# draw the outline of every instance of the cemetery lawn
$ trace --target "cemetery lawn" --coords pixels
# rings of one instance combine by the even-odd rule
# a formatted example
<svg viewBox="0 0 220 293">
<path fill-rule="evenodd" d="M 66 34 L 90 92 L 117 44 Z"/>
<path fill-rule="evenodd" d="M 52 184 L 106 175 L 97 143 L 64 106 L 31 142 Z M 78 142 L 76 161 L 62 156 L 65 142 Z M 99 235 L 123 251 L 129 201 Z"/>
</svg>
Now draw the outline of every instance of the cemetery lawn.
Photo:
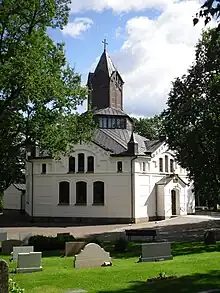
<svg viewBox="0 0 220 293">
<path fill-rule="evenodd" d="M 11 274 L 10 277 L 14 279 L 20 287 L 25 289 L 25 293 L 64 293 L 68 291 L 80 289 L 86 290 L 90 293 L 149 293 L 162 293 L 166 292 L 173 293 L 179 292 L 194 293 L 211 289 L 220 289 L 220 252 L 220 244 L 207 247 L 200 243 L 182 243 L 180 244 L 173 244 L 172 248 L 174 259 L 170 261 L 151 263 L 137 263 L 139 251 L 140 247 L 135 244 L 130 245 L 129 252 L 119 255 L 115 255 L 112 260 L 113 262 L 113 267 L 107 267 L 88 269 L 79 269 L 77 270 L 73 268 L 73 257 L 65 258 L 50 256 L 44 257 L 42 261 L 43 271 L 34 273 L 22 274 Z M 162 280 L 155 282 L 147 282 L 146 279 L 157 276 L 163 271 L 168 276 L 174 276 L 177 278 L 170 280 Z M 10 270 L 15 266 L 10 264 Z M 8 261 L 9 257 L 2 257 Z"/>
</svg>

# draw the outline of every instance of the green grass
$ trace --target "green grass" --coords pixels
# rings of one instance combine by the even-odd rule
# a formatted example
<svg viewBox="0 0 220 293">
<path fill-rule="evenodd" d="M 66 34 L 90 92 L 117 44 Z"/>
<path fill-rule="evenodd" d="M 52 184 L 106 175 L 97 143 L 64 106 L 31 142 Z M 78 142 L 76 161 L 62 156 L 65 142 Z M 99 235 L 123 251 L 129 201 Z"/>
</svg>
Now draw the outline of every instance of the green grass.
<svg viewBox="0 0 220 293">
<path fill-rule="evenodd" d="M 220 271 L 219 267 L 220 259 L 220 244 L 206 247 L 201 243 L 181 243 L 172 245 L 172 252 L 175 258 L 171 261 L 151 263 L 136 263 L 140 254 L 140 244 L 129 243 L 129 252 L 122 254 L 113 254 L 113 267 L 108 267 L 88 269 L 79 269 L 77 270 L 73 268 L 73 258 L 62 258 L 54 256 L 44 257 L 42 263 L 43 271 L 41 272 L 26 274 L 11 274 L 11 276 L 18 284 L 22 288 L 24 288 L 26 293 L 65 293 L 67 290 L 80 289 L 88 290 L 89 293 L 132 293 L 137 292 L 142 293 L 163 293 L 167 292 L 172 293 L 177 292 L 194 293 L 210 289 L 220 288 Z M 164 272 L 168 275 L 173 275 L 177 277 L 176 279 L 167 281 L 159 281 L 147 284 L 146 280 L 151 277 L 157 276 L 160 272 Z M 111 245 L 107 244 L 108 247 L 111 252 Z M 10 270 L 15 266 L 10 264 Z M 3 258 L 8 260 L 8 256 Z"/>
</svg>

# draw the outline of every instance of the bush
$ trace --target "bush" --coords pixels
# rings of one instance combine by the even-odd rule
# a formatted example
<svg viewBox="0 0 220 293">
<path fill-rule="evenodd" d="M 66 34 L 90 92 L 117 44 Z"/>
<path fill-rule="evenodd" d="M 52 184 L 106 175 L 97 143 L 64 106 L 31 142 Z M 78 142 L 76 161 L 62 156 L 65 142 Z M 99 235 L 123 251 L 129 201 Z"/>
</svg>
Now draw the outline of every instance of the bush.
<svg viewBox="0 0 220 293">
<path fill-rule="evenodd" d="M 75 241 L 75 240 L 74 236 L 70 235 L 54 237 L 50 236 L 37 235 L 35 236 L 30 237 L 28 244 L 28 245 L 33 246 L 35 251 L 44 251 L 61 250 L 65 249 L 65 243 Z"/>
<path fill-rule="evenodd" d="M 123 253 L 127 250 L 128 246 L 128 241 L 124 238 L 119 238 L 119 239 L 115 241 L 114 246 L 114 251 L 116 252 Z"/>
<path fill-rule="evenodd" d="M 22 290 L 16 283 L 16 282 L 11 279 L 9 279 L 9 293 L 23 293 L 25 292 L 23 288 Z"/>
<path fill-rule="evenodd" d="M 102 242 L 96 237 L 92 237 L 94 238 L 90 238 L 88 241 L 88 243 L 94 243 L 100 245 L 98 246 L 102 246 Z"/>
</svg>

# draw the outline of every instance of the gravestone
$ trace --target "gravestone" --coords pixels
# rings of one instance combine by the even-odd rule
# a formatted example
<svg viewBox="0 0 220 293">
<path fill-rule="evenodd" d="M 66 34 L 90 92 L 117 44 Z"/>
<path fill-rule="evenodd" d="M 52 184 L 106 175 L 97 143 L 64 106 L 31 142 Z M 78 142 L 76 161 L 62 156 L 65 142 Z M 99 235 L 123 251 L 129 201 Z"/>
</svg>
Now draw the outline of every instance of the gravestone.
<svg viewBox="0 0 220 293">
<path fill-rule="evenodd" d="M 77 254 L 85 247 L 86 243 L 87 242 L 66 242 L 65 245 L 65 256 L 67 257 L 71 256 L 75 256 Z"/>
<path fill-rule="evenodd" d="M 11 240 L 6 240 L 2 242 L 2 254 L 8 255 L 11 254 L 12 250 L 13 252 L 13 247 L 16 246 L 20 246 L 22 245 L 22 241 L 13 239 L 9 239 Z"/>
<path fill-rule="evenodd" d="M 29 238 L 32 236 L 32 233 L 19 233 L 19 240 L 22 241 L 23 245 L 28 245 Z"/>
<path fill-rule="evenodd" d="M 111 258 L 109 252 L 107 252 L 97 244 L 93 243 L 88 243 L 84 248 L 79 254 L 75 256 L 74 265 L 74 266 L 76 269 L 81 268 L 96 267 L 100 267 L 106 262 L 111 262 Z"/>
<path fill-rule="evenodd" d="M 8 293 L 8 285 L 9 271 L 7 262 L 3 261 L 5 260 L 0 260 L 0 292 L 3 293 Z"/>
<path fill-rule="evenodd" d="M 35 272 L 40 271 L 42 270 L 41 261 L 42 256 L 42 252 L 32 252 L 28 253 L 20 253 L 18 254 L 18 258 L 16 272 L 18 273 Z"/>
<path fill-rule="evenodd" d="M 32 252 L 34 251 L 34 247 L 32 246 L 14 246 L 13 249 L 13 262 L 17 262 L 19 252 L 20 253 L 27 253 Z"/>
<path fill-rule="evenodd" d="M 0 232 L 0 242 L 2 242 L 6 240 L 7 240 L 7 232 Z"/>
<path fill-rule="evenodd" d="M 157 243 L 152 243 L 142 244 L 142 250 L 141 261 L 144 262 L 162 261 L 167 260 L 172 260 L 173 258 L 173 256 L 171 254 L 171 244 L 168 242 L 161 242 Z"/>
<path fill-rule="evenodd" d="M 204 237 L 204 244 L 207 245 L 215 245 L 216 243 L 216 231 L 214 230 L 209 230 L 205 232 Z"/>
</svg>

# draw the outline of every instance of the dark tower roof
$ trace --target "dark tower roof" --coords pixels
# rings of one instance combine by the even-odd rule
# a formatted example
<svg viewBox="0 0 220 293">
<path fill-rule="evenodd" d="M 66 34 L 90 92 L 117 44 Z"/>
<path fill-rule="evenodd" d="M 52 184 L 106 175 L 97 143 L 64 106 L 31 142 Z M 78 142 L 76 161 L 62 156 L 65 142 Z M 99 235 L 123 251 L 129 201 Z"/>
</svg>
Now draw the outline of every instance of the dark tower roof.
<svg viewBox="0 0 220 293">
<path fill-rule="evenodd" d="M 110 79 L 112 75 L 115 72 L 117 72 L 120 77 L 121 81 L 124 83 L 122 78 L 113 62 L 112 61 L 106 50 L 105 49 L 101 56 L 96 68 L 95 71 L 96 73 L 99 70 L 101 70 L 107 74 Z"/>
</svg>

